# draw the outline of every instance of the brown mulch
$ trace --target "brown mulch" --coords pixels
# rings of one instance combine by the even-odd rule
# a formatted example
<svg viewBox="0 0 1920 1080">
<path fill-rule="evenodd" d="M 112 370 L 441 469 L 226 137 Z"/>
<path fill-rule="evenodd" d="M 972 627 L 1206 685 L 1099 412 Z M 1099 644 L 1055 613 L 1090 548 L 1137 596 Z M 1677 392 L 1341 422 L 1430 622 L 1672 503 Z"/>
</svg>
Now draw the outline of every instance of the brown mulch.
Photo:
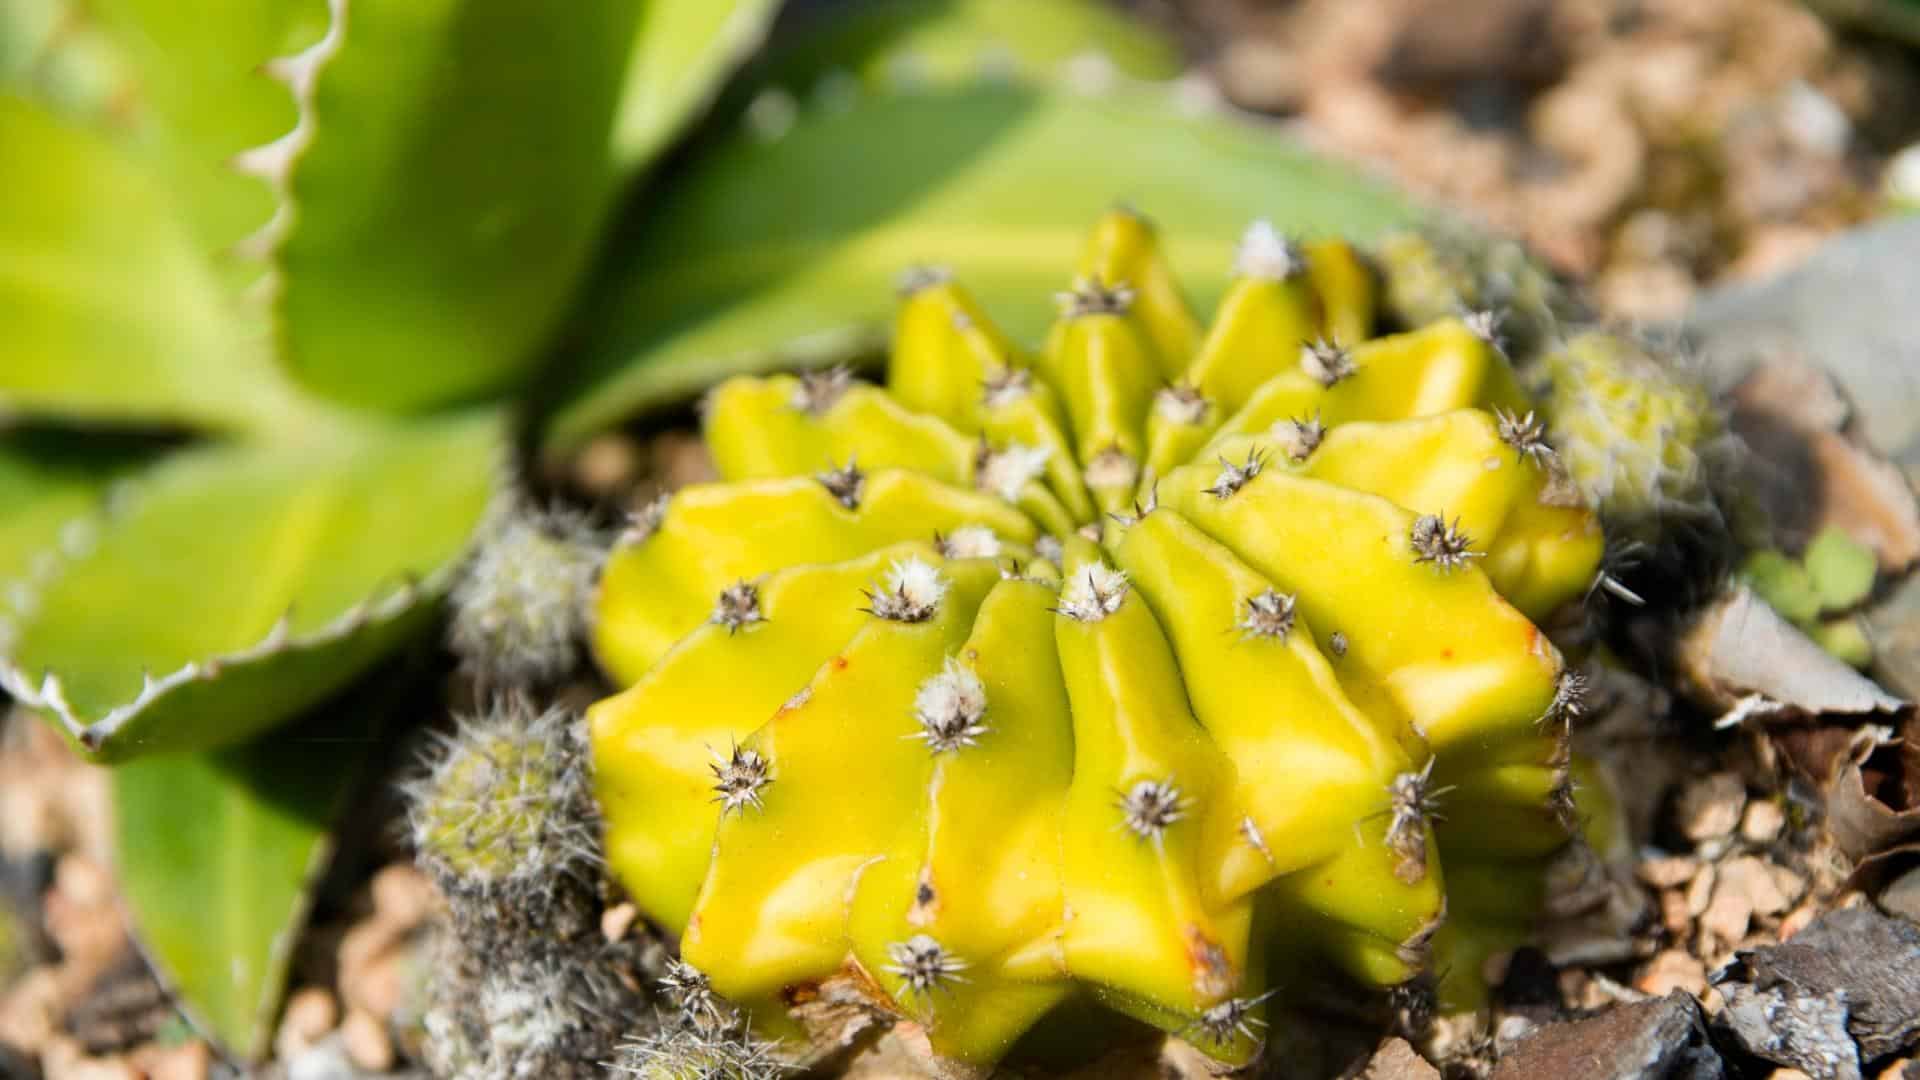
<svg viewBox="0 0 1920 1080">
<path fill-rule="evenodd" d="M 1375 163 L 1396 182 L 1522 240 L 1560 270 L 1588 282 L 1606 313 L 1635 319 L 1673 316 L 1703 284 L 1770 274 L 1797 262 L 1825 236 L 1880 211 L 1882 169 L 1890 155 L 1920 135 L 1920 81 L 1910 58 L 1882 42 L 1844 39 L 1795 0 L 1136 0 L 1135 5 L 1182 28 L 1230 101 L 1250 109 L 1298 117 L 1309 137 L 1333 152 Z"/>
</svg>

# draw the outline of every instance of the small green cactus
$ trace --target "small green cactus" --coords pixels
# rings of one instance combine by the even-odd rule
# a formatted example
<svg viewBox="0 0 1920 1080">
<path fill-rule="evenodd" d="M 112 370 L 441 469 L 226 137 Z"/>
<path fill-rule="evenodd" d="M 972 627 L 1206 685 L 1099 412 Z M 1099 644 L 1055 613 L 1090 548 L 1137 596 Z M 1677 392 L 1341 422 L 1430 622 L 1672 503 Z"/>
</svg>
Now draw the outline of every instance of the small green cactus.
<svg viewBox="0 0 1920 1080">
<path fill-rule="evenodd" d="M 1298 245 L 1256 224 L 1211 328 L 1193 317 L 1144 218 L 1118 211 L 1101 221 L 1044 348 L 1031 355 L 1007 338 L 946 274 L 922 270 L 906 276 L 885 390 L 836 371 L 728 381 L 707 399 L 705 430 L 723 482 L 682 491 L 638 520 L 604 570 L 593 642 L 602 665 L 626 690 L 589 711 L 610 865 L 648 916 L 675 933 L 699 986 L 737 1002 L 764 1035 L 795 1035 L 785 1007 L 833 982 L 918 1025 L 946 1063 L 984 1070 L 1077 987 L 1234 1065 L 1258 1053 L 1268 999 L 1327 961 L 1382 987 L 1439 971 L 1452 1004 L 1473 1000 L 1481 955 L 1519 939 L 1537 907 L 1541 863 L 1566 844 L 1570 764 L 1563 741 L 1579 682 L 1534 621 L 1581 596 L 1593 580 L 1603 543 L 1594 514 L 1550 499 L 1553 457 L 1486 319 L 1448 318 L 1378 337 L 1377 282 L 1361 254 L 1338 240 Z"/>
<path fill-rule="evenodd" d="M 443 737 L 423 776 L 408 786 L 411 836 L 419 864 L 432 876 L 453 907 L 456 920 L 471 925 L 510 923 L 554 932 L 550 924 L 565 908 L 581 906 L 571 894 L 593 892 L 598 840 L 582 731 L 577 717 L 559 708 L 537 711 L 528 699 L 518 694 L 501 697 L 492 708 L 460 720 L 456 733 Z"/>
<path fill-rule="evenodd" d="M 1373 254 L 1382 271 L 1384 307 L 1404 323 L 1415 326 L 1468 311 L 1503 310 L 1502 333 L 1517 352 L 1531 356 L 1557 335 L 1561 325 L 1578 319 L 1582 312 L 1572 296 L 1533 260 L 1518 243 L 1472 230 L 1459 223 L 1440 223 L 1418 230 L 1397 232 L 1382 238 Z"/>
<path fill-rule="evenodd" d="M 603 544 L 584 515 L 563 507 L 540 510 L 516 500 L 495 515 L 482 532 L 477 549 L 451 592 L 449 643 L 467 671 L 484 685 L 523 686 L 548 683 L 567 674 L 577 665 L 597 568 L 604 556 Z"/>
<path fill-rule="evenodd" d="M 601 855 L 584 735 L 578 716 L 559 708 L 540 710 L 521 694 L 508 694 L 478 714 L 461 719 L 454 734 L 442 737 L 422 776 L 408 785 L 409 825 L 418 863 L 431 875 L 447 901 L 448 920 L 436 938 L 435 976 L 425 988 L 422 1021 L 435 1074 L 465 1080 L 525 1077 L 580 1078 L 600 1076 L 599 1064 L 611 1059 L 628 1017 L 645 1002 L 630 948 L 606 942 L 599 931 Z"/>
<path fill-rule="evenodd" d="M 442 972 L 434 991 L 437 1001 L 424 1017 L 427 1062 L 435 1076 L 454 1080 L 594 1080 L 605 1075 L 605 1063 L 612 1060 L 625 1024 L 641 1000 L 630 988 L 590 964 L 495 959 L 489 964 L 467 952 L 458 952 L 451 971 Z"/>
<path fill-rule="evenodd" d="M 1549 432 L 1572 481 L 1620 531 L 1646 539 L 1663 516 L 1715 517 L 1718 513 L 1713 486 L 1713 459 L 1728 445 L 1724 419 L 1709 390 L 1690 373 L 1655 357 L 1648 349 L 1620 335 L 1596 331 L 1577 334 L 1545 355 L 1538 368 Z"/>
</svg>

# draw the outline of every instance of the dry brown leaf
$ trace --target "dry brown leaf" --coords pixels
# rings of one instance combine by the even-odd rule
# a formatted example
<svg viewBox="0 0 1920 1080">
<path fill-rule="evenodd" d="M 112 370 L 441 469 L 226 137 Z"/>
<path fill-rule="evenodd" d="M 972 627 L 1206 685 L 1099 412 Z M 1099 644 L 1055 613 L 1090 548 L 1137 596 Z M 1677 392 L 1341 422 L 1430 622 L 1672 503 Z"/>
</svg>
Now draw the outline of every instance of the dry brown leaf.
<svg viewBox="0 0 1920 1080">
<path fill-rule="evenodd" d="M 1877 684 L 1827 653 L 1746 587 L 1733 587 L 1701 610 L 1676 641 L 1675 656 L 1683 689 L 1701 705 L 1724 711 L 1722 725 L 1753 724 L 1826 715 L 1890 714 L 1908 709 L 1908 703 L 1885 692 Z"/>
<path fill-rule="evenodd" d="M 1818 788 L 1826 799 L 1827 828 L 1840 850 L 1856 862 L 1856 882 L 1901 847 L 1920 838 L 1920 722 L 1911 713 L 1903 719 L 1901 729 L 1873 725 L 1852 728 L 1832 725 L 1774 732 L 1771 738 L 1785 760 Z"/>
</svg>

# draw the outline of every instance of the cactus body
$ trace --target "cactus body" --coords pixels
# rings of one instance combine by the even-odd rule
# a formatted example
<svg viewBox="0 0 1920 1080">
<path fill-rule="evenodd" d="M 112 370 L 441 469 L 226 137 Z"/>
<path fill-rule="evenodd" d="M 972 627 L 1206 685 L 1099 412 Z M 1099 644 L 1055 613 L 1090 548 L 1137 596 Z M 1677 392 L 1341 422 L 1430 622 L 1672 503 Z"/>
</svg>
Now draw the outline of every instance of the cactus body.
<svg viewBox="0 0 1920 1080">
<path fill-rule="evenodd" d="M 560 509 L 542 511 L 514 501 L 505 507 L 484 529 L 480 544 L 450 595 L 452 614 L 447 638 L 465 669 L 487 684 L 515 687 L 552 682 L 574 668 L 603 545 L 582 516 Z"/>
<path fill-rule="evenodd" d="M 1543 402 L 1554 442 L 1574 484 L 1614 522 L 1627 530 L 1665 515 L 1710 515 L 1716 513 L 1709 465 L 1725 436 L 1724 422 L 1707 388 L 1684 372 L 1672 369 L 1626 338 L 1601 332 L 1580 333 L 1544 356 L 1539 373 L 1547 385 Z"/>
<path fill-rule="evenodd" d="M 832 979 L 919 1026 L 940 1056 L 984 1068 L 1077 989 L 1236 1064 L 1258 1053 L 1268 997 L 1327 961 L 1378 986 L 1441 970 L 1456 1002 L 1473 996 L 1478 955 L 1513 939 L 1539 899 L 1528 887 L 1450 897 L 1447 875 L 1529 881 L 1564 842 L 1568 765 L 1560 735 L 1572 678 L 1535 621 L 1588 588 L 1603 539 L 1592 513 L 1549 500 L 1551 451 L 1510 412 L 1527 402 L 1501 351 L 1459 318 L 1375 338 L 1377 285 L 1359 254 L 1337 241 L 1296 248 L 1261 225 L 1248 232 L 1233 283 L 1210 329 L 1191 314 L 1143 219 L 1118 211 L 1100 224 L 1044 349 L 1030 357 L 994 329 L 956 283 L 923 271 L 906 281 L 886 390 L 830 374 L 732 380 L 709 398 L 706 429 L 725 482 L 683 491 L 635 528 L 604 571 L 594 641 L 604 666 L 628 688 L 590 710 L 609 865 L 651 916 L 682 936 L 682 957 L 771 1034 L 783 1031 L 786 1007 Z"/>
</svg>

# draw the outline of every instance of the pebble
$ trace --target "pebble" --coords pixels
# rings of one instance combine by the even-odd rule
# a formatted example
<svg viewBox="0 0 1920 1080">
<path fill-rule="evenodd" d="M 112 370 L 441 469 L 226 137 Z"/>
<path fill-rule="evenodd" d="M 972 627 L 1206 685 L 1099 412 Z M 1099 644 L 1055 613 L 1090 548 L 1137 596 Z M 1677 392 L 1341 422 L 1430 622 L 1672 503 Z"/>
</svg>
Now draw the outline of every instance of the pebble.
<svg viewBox="0 0 1920 1080">
<path fill-rule="evenodd" d="M 1297 107 L 1304 95 L 1304 72 L 1298 58 L 1293 51 L 1270 39 L 1255 37 L 1243 37 L 1230 40 L 1217 61 L 1219 78 L 1231 99 L 1244 106 L 1269 111 L 1283 111 Z"/>
<path fill-rule="evenodd" d="M 385 867 L 376 874 L 371 883 L 370 889 L 378 919 L 399 930 L 411 930 L 424 924 L 433 914 L 439 903 L 438 894 L 430 879 L 414 866 L 395 862 Z"/>
<path fill-rule="evenodd" d="M 376 918 L 351 927 L 342 938 L 337 953 L 341 997 L 349 1008 L 358 1008 L 376 1015 L 391 1015 L 402 999 L 403 989 L 399 959 L 406 930 Z"/>
<path fill-rule="evenodd" d="M 1777 930 L 1778 936 L 1782 942 L 1789 940 L 1813 921 L 1820 913 L 1820 906 L 1810 901 L 1796 908 L 1783 918 Z"/>
<path fill-rule="evenodd" d="M 1705 993 L 1708 986 L 1705 966 L 1700 959 L 1682 950 L 1669 949 L 1657 954 L 1635 981 L 1635 988 L 1650 995 L 1663 996 L 1676 989 L 1683 990 L 1697 998 Z"/>
<path fill-rule="evenodd" d="M 1737 891 L 1744 897 L 1753 914 L 1763 916 L 1777 915 L 1786 911 L 1795 897 L 1788 894 L 1782 887 L 1785 882 L 1775 871 L 1785 872 L 1788 880 L 1797 881 L 1797 875 L 1752 856 L 1743 856 L 1728 861 L 1719 868 L 1719 884 L 1716 888 L 1716 894 L 1722 890 Z"/>
<path fill-rule="evenodd" d="M 1704 914 L 1708 907 L 1712 897 L 1717 874 L 1714 866 L 1706 864 L 1690 883 L 1686 895 L 1686 907 L 1688 915 L 1692 918 L 1698 918 Z"/>
<path fill-rule="evenodd" d="M 78 1042 L 69 1037 L 61 1036 L 50 1040 L 42 1051 L 41 1065 L 45 1080 L 141 1080 L 140 1073 L 127 1061 L 118 1057 L 102 1058 L 89 1058 Z"/>
<path fill-rule="evenodd" d="M 632 928 L 638 916 L 637 909 L 631 902 L 625 902 L 606 909 L 601 916 L 601 929 L 604 939 L 609 942 L 617 942 L 625 938 Z"/>
<path fill-rule="evenodd" d="M 1898 915 L 1916 923 L 1920 923 L 1920 866 L 1906 871 L 1883 890 L 1879 898 L 1879 905 L 1890 914 Z"/>
<path fill-rule="evenodd" d="M 1748 805 L 1741 819 L 1740 832 L 1743 839 L 1758 845 L 1770 844 L 1780 836 L 1785 824 L 1785 814 L 1778 803 L 1770 800 L 1755 800 Z"/>
<path fill-rule="evenodd" d="M 1746 936 L 1754 913 L 1754 906 L 1750 897 L 1738 884 L 1723 878 L 1721 886 L 1715 888 L 1711 902 L 1699 919 L 1702 930 L 1722 947 L 1736 944 Z"/>
<path fill-rule="evenodd" d="M 1581 1080 L 1644 1080 L 1651 1077 L 1688 1077 L 1697 1080 L 1720 1080 L 1726 1072 L 1708 1039 L 1699 1002 L 1681 993 L 1613 1007 L 1583 1020 L 1546 1025 L 1505 1052 L 1492 1072 L 1492 1080 L 1538 1080 L 1542 1077 L 1577 1077 Z"/>
<path fill-rule="evenodd" d="M 395 1053 L 392 1041 L 381 1021 L 369 1013 L 359 1010 L 349 1012 L 340 1029 L 340 1039 L 348 1057 L 359 1068 L 371 1072 L 388 1072 L 395 1065 Z"/>
<path fill-rule="evenodd" d="M 338 1005 L 331 991 L 321 987 L 306 987 L 294 993 L 288 1000 L 275 1042 L 276 1052 L 282 1059 L 290 1060 L 317 1043 L 337 1025 L 339 1017 Z"/>
<path fill-rule="evenodd" d="M 211 1073 L 213 1058 L 209 1046 L 201 1040 L 193 1040 L 169 1047 L 151 1043 L 131 1053 L 131 1062 L 147 1080 L 207 1080 Z"/>
<path fill-rule="evenodd" d="M 1661 922 L 1664 929 L 1676 937 L 1683 937 L 1691 927 L 1692 916 L 1685 891 L 1670 889 L 1660 893 Z"/>
<path fill-rule="evenodd" d="M 1641 860 L 1635 868 L 1636 876 L 1646 884 L 1658 889 L 1672 889 L 1689 883 L 1700 871 L 1702 864 L 1699 859 L 1685 855 L 1663 855 Z"/>
<path fill-rule="evenodd" d="M 1393 1037 L 1383 1041 L 1376 1050 L 1359 1080 L 1440 1080 L 1440 1072 L 1416 1052 L 1404 1039 Z"/>
<path fill-rule="evenodd" d="M 1746 800 L 1745 784 L 1740 777 L 1732 773 L 1722 772 L 1695 781 L 1684 787 L 1677 809 L 1680 829 L 1687 838 L 1697 844 L 1731 835 L 1741 822 Z"/>
<path fill-rule="evenodd" d="M 1883 173 L 1884 193 L 1890 201 L 1903 208 L 1920 207 L 1920 142 L 1903 148 L 1889 160 Z"/>
<path fill-rule="evenodd" d="M 342 1044 L 338 1034 L 329 1036 L 286 1063 L 286 1080 L 357 1080 L 358 1073 Z"/>
<path fill-rule="evenodd" d="M 30 1051 L 45 1045 L 58 1029 L 63 999 L 62 988 L 55 968 L 39 967 L 30 971 L 0 996 L 0 1042 Z"/>
<path fill-rule="evenodd" d="M 582 449 L 572 464 L 573 481 L 585 494 L 599 498 L 609 498 L 623 493 L 633 485 L 643 466 L 644 450 L 636 440 L 622 433 L 614 432 L 594 437 Z"/>
</svg>

